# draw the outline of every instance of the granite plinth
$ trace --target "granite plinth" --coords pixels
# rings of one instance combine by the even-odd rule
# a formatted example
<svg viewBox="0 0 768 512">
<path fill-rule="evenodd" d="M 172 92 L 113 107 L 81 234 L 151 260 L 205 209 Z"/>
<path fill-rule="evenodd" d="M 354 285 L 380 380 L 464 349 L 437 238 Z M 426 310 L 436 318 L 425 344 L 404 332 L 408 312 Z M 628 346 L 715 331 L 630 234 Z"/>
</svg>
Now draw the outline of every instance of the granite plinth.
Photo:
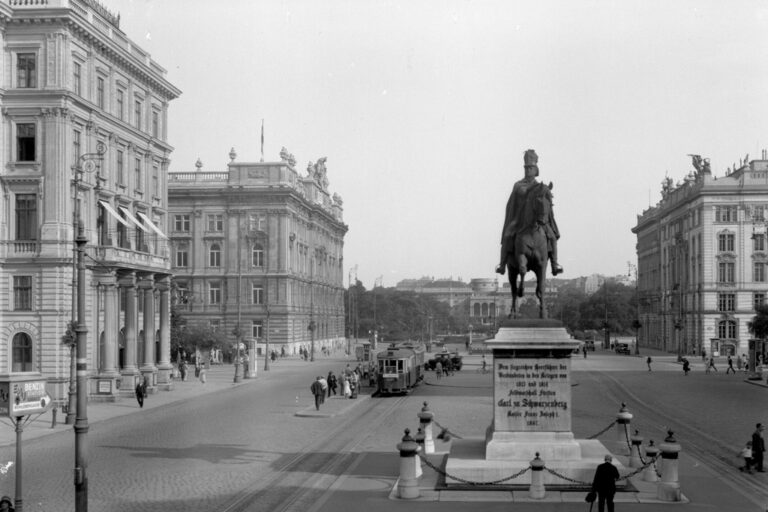
<svg viewBox="0 0 768 512">
<path fill-rule="evenodd" d="M 582 459 L 581 446 L 575 439 L 571 432 L 492 432 L 490 430 L 486 445 L 485 456 L 486 460 L 532 460 L 538 452 L 542 460 L 578 460 Z"/>
<path fill-rule="evenodd" d="M 467 485 L 464 481 L 480 484 L 494 482 L 508 477 L 528 467 L 532 458 L 510 459 L 496 459 L 490 460 L 485 458 L 486 441 L 482 438 L 469 438 L 452 441 L 451 451 L 446 463 L 446 485 L 458 487 Z M 599 440 L 573 440 L 579 446 L 580 458 L 566 460 L 541 458 L 545 464 L 545 469 L 542 473 L 545 486 L 549 487 L 556 486 L 571 487 L 578 485 L 554 475 L 546 470 L 549 469 L 577 481 L 586 486 L 591 484 L 597 466 L 604 461 L 604 455 L 611 453 Z M 531 482 L 531 470 L 513 479 L 503 483 L 499 486 L 529 486 Z M 627 473 L 626 468 L 614 458 L 613 462 L 621 474 Z M 616 483 L 619 489 L 626 487 L 626 479 Z"/>
</svg>

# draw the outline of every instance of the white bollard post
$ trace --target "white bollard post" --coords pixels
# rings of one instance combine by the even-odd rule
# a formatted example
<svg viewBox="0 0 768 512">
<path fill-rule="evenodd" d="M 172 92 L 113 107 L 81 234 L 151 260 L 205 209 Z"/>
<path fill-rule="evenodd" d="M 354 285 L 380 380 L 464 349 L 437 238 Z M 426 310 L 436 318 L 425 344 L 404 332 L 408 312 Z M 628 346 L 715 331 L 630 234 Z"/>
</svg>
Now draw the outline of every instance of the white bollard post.
<svg viewBox="0 0 768 512">
<path fill-rule="evenodd" d="M 401 442 L 397 446 L 400 453 L 400 474 L 398 482 L 398 497 L 405 499 L 411 499 L 418 498 L 420 494 L 418 483 L 415 473 L 415 464 L 413 459 L 416 455 L 419 448 L 417 444 L 410 435 L 410 430 L 405 428 L 405 434 Z"/>
<path fill-rule="evenodd" d="M 654 462 L 649 465 L 645 470 L 643 474 L 642 480 L 648 482 L 657 482 L 659 479 L 656 470 L 656 463 Z M 654 445 L 654 441 L 650 440 L 648 445 L 645 450 L 646 457 L 649 462 L 655 458 L 656 458 L 659 453 L 659 449 Z"/>
<path fill-rule="evenodd" d="M 641 456 L 641 446 L 644 438 L 639 435 L 639 431 L 635 429 L 635 433 L 630 437 L 631 447 L 631 452 L 629 462 L 629 468 L 638 468 L 642 467 Z"/>
<path fill-rule="evenodd" d="M 619 413 L 617 413 L 617 440 L 622 444 L 626 443 L 631 421 L 633 415 L 629 413 L 625 403 L 622 403 Z"/>
<path fill-rule="evenodd" d="M 678 471 L 679 461 L 678 457 L 681 450 L 681 446 L 675 439 L 672 431 L 670 430 L 667 437 L 659 447 L 663 464 L 661 479 L 658 485 L 657 494 L 658 499 L 664 501 L 681 501 L 681 491 L 679 483 L 679 476 Z"/>
<path fill-rule="evenodd" d="M 531 473 L 531 483 L 529 489 L 529 497 L 533 499 L 543 499 L 546 493 L 544 483 L 543 472 L 545 465 L 544 461 L 541 460 L 538 452 L 536 452 L 535 457 L 530 463 Z"/>
<path fill-rule="evenodd" d="M 414 436 L 414 440 L 419 447 L 419 452 L 424 453 L 424 446 L 425 436 L 423 432 L 422 428 L 418 428 L 417 434 Z M 420 478 L 423 474 L 422 465 L 422 459 L 417 452 L 416 456 L 414 457 L 415 463 L 415 474 L 416 478 Z"/>
<path fill-rule="evenodd" d="M 427 402 L 425 401 L 422 409 L 417 415 L 419 418 L 421 430 L 423 431 L 425 437 L 424 442 L 424 454 L 431 454 L 435 453 L 435 448 L 433 432 L 433 424 L 432 422 L 434 415 L 428 408 Z"/>
</svg>

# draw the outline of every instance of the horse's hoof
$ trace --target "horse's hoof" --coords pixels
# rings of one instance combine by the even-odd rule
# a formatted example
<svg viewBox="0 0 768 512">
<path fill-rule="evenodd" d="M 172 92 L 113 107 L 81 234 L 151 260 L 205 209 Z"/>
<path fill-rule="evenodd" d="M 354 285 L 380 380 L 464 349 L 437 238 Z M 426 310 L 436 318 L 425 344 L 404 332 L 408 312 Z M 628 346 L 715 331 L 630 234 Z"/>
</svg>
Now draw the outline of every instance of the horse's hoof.
<svg viewBox="0 0 768 512">
<path fill-rule="evenodd" d="M 501 264 L 496 266 L 495 272 L 501 275 L 504 275 L 505 271 L 505 266 Z"/>
</svg>

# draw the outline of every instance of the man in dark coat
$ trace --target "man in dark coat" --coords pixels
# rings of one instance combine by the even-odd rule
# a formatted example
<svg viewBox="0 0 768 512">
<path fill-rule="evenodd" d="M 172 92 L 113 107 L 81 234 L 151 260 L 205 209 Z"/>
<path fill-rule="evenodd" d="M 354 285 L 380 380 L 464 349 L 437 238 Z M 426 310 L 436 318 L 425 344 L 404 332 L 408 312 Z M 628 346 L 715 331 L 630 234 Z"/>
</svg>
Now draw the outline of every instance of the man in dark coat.
<svg viewBox="0 0 768 512">
<path fill-rule="evenodd" d="M 618 470 L 612 463 L 612 455 L 605 455 L 604 462 L 597 467 L 592 486 L 592 490 L 598 493 L 598 512 L 604 512 L 606 502 L 608 512 L 614 512 L 614 504 L 613 500 L 616 492 L 616 482 L 620 476 Z"/>
<path fill-rule="evenodd" d="M 136 397 L 141 409 L 143 407 L 144 400 L 146 393 L 146 383 L 143 381 L 138 381 L 135 390 Z"/>
<path fill-rule="evenodd" d="M 752 435 L 752 462 L 755 466 L 755 470 L 759 472 L 765 472 L 763 465 L 765 448 L 765 441 L 762 435 L 764 428 L 761 423 L 757 423 L 755 432 Z"/>
<path fill-rule="evenodd" d="M 319 406 L 323 401 L 325 393 L 321 381 L 321 376 L 317 376 L 315 381 L 311 384 L 311 391 L 314 396 L 315 402 L 316 410 L 319 410 Z"/>
</svg>

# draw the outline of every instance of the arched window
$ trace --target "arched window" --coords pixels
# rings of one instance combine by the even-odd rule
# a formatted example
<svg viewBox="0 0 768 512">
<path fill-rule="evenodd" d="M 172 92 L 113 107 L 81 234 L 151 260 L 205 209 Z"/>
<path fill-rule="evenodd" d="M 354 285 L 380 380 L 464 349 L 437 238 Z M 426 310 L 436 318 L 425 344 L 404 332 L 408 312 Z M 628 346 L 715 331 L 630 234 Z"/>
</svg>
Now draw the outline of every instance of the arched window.
<svg viewBox="0 0 768 512">
<path fill-rule="evenodd" d="M 732 320 L 723 320 L 718 323 L 718 337 L 721 339 L 736 339 L 736 321 Z"/>
<path fill-rule="evenodd" d="M 209 256 L 209 267 L 221 267 L 221 249 L 219 244 L 212 244 L 210 249 Z"/>
<path fill-rule="evenodd" d="M 254 244 L 252 252 L 252 265 L 255 267 L 264 267 L 264 253 L 263 246 L 259 244 Z"/>
<path fill-rule="evenodd" d="M 25 333 L 18 333 L 13 337 L 12 346 L 12 372 L 29 372 L 34 371 L 33 364 L 32 349 L 33 347 L 31 337 Z"/>
<path fill-rule="evenodd" d="M 487 303 L 483 303 L 482 306 L 482 312 L 481 316 L 483 317 L 487 317 L 488 315 L 488 305 Z"/>
<path fill-rule="evenodd" d="M 480 305 L 479 303 L 475 303 L 473 309 L 473 316 L 476 317 L 480 317 Z"/>
</svg>

